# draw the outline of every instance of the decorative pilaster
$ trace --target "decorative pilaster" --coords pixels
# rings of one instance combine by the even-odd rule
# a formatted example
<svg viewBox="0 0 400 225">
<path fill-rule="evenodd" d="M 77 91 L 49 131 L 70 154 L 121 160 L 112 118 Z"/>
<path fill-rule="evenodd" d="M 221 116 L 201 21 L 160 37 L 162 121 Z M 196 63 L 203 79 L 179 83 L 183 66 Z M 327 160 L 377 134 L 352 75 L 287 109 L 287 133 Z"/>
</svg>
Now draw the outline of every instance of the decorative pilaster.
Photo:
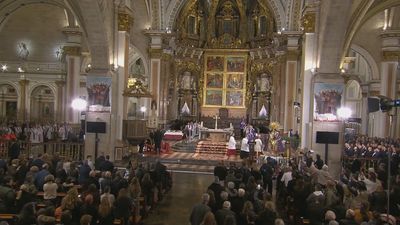
<svg viewBox="0 0 400 225">
<path fill-rule="evenodd" d="M 397 99 L 398 97 L 397 93 L 398 87 L 397 83 L 398 81 L 397 77 L 398 75 L 398 63 L 400 59 L 400 44 L 399 40 L 400 36 L 400 30 L 386 30 L 381 33 L 382 47 L 381 77 L 381 84 L 380 95 L 386 96 L 392 99 Z M 384 113 L 380 113 L 378 119 L 380 126 L 376 128 L 377 135 L 381 137 L 386 137 L 388 136 L 395 137 L 398 135 L 396 131 L 397 118 L 394 116 L 394 120 L 391 127 L 390 124 L 389 117 L 388 113 L 393 115 L 396 109 L 393 109 L 393 112 Z"/>
<path fill-rule="evenodd" d="M 20 106 L 19 110 L 18 115 L 19 120 L 26 121 L 28 118 L 26 104 L 27 106 L 27 88 L 29 84 L 29 80 L 24 79 L 19 81 L 20 89 Z"/>
<path fill-rule="evenodd" d="M 79 123 L 80 121 L 78 113 L 74 112 L 71 104 L 74 99 L 79 97 L 80 79 L 81 53 L 81 38 L 82 34 L 78 27 L 67 27 L 62 31 L 67 37 L 67 42 L 63 49 L 65 57 L 67 72 L 66 80 L 65 103 L 66 107 L 64 109 L 66 112 L 64 118 L 65 121 L 71 123 Z"/>
<path fill-rule="evenodd" d="M 286 64 L 285 75 L 285 92 L 284 121 L 283 125 L 285 131 L 289 131 L 290 129 L 297 130 L 297 119 L 295 113 L 294 107 L 294 103 L 300 101 L 297 90 L 298 90 L 299 77 L 298 75 L 300 71 L 298 69 L 301 63 L 300 58 L 301 53 L 300 48 L 300 41 L 302 32 L 294 31 L 289 31 L 282 33 L 287 36 L 288 43 L 287 46 Z"/>
<path fill-rule="evenodd" d="M 55 81 L 56 86 L 57 86 L 56 109 L 56 120 L 59 121 L 63 121 L 65 120 L 65 116 L 64 111 L 65 113 L 64 106 L 65 108 L 64 102 L 64 98 L 65 86 L 66 82 L 62 80 L 58 81 Z"/>
<path fill-rule="evenodd" d="M 155 115 L 156 113 L 156 117 L 161 117 L 161 107 L 161 103 L 164 102 L 163 96 L 160 83 L 161 83 L 161 72 L 163 66 L 162 61 L 163 52 L 162 47 L 162 39 L 165 32 L 161 30 L 148 30 L 144 32 L 149 36 L 150 40 L 150 46 L 149 50 L 150 60 L 150 75 L 151 77 L 150 90 L 152 94 L 152 98 L 157 104 Z"/>
</svg>

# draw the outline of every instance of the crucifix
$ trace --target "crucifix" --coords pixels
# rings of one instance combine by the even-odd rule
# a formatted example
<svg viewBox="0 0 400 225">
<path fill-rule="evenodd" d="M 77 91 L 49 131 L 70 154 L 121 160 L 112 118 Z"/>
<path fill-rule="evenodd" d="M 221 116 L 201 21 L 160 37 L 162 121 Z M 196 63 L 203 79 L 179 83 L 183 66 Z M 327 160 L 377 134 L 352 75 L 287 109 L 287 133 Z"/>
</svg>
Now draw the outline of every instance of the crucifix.
<svg viewBox="0 0 400 225">
<path fill-rule="evenodd" d="M 219 118 L 220 120 L 220 118 L 217 114 L 214 116 L 215 122 L 215 129 L 218 129 L 218 122 L 217 122 Z"/>
</svg>

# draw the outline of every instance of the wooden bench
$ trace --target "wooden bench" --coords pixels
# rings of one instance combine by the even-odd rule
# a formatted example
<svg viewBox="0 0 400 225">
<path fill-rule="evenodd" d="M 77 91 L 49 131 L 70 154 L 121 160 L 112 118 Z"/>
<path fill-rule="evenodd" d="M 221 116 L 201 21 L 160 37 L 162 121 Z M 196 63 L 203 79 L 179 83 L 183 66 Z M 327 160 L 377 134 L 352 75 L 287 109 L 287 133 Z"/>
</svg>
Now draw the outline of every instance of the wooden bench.
<svg viewBox="0 0 400 225">
<path fill-rule="evenodd" d="M 60 197 L 61 198 L 66 196 L 67 194 L 68 193 L 59 192 L 58 194 L 57 192 L 57 197 Z M 44 192 L 38 192 L 37 195 L 38 196 L 40 197 L 44 197 Z"/>
<path fill-rule="evenodd" d="M 15 214 L 0 214 L 0 221 L 5 220 L 12 220 L 16 218 L 18 216 Z"/>
</svg>

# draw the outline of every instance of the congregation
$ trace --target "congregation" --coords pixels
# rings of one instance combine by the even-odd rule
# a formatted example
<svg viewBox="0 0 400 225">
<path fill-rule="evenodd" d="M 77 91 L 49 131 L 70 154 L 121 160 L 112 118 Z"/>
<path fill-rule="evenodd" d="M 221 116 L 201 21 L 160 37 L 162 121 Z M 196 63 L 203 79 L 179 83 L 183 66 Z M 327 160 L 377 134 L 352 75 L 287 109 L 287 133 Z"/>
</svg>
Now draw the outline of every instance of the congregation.
<svg viewBox="0 0 400 225">
<path fill-rule="evenodd" d="M 293 159 L 286 165 L 280 165 L 273 159 L 269 157 L 260 166 L 255 164 L 248 166 L 244 163 L 239 167 L 233 163 L 226 166 L 222 163 L 214 169 L 215 180 L 202 195 L 200 203 L 195 205 L 189 218 L 191 225 L 239 225 L 290 224 L 333 225 L 352 225 L 361 224 L 365 225 L 386 224 L 396 225 L 396 220 L 400 215 L 400 175 L 394 173 L 388 178 L 387 157 L 382 157 L 382 162 L 371 168 L 355 167 L 351 164 L 345 164 L 340 179 L 336 180 L 328 171 L 328 167 L 319 156 L 310 151 L 305 154 L 302 158 L 297 160 Z M 276 184 L 275 192 L 271 187 Z M 393 143 L 388 138 L 386 143 Z M 379 140 L 375 138 L 370 140 Z"/>
<path fill-rule="evenodd" d="M 21 154 L 18 158 L 10 160 L 0 159 L 0 216 L 4 216 L 0 220 L 5 224 L 23 225 L 30 224 L 46 225 L 50 224 L 93 225 L 107 225 L 116 223 L 125 225 L 131 224 L 143 215 L 147 213 L 171 186 L 170 176 L 164 165 L 159 162 L 144 165 L 133 160 L 126 169 L 117 168 L 107 155 L 102 155 L 93 161 L 91 155 L 79 163 L 57 155 L 41 154 L 34 158 Z"/>
</svg>

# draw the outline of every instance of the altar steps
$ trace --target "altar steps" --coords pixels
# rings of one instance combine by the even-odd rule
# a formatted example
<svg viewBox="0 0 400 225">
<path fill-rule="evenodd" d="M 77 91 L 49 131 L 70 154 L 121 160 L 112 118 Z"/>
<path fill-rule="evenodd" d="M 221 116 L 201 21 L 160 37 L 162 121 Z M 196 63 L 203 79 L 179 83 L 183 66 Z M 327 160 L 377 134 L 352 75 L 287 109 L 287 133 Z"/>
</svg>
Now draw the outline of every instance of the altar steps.
<svg viewBox="0 0 400 225">
<path fill-rule="evenodd" d="M 197 145 L 197 141 L 191 142 L 185 143 L 187 142 L 181 141 L 183 142 L 178 142 L 173 145 L 172 148 L 173 151 L 178 152 L 194 153 L 196 150 Z"/>
<path fill-rule="evenodd" d="M 225 155 L 227 152 L 227 143 L 225 142 L 214 142 L 206 140 L 202 140 L 197 143 L 196 149 L 196 153 L 201 154 L 214 154 Z"/>
</svg>

